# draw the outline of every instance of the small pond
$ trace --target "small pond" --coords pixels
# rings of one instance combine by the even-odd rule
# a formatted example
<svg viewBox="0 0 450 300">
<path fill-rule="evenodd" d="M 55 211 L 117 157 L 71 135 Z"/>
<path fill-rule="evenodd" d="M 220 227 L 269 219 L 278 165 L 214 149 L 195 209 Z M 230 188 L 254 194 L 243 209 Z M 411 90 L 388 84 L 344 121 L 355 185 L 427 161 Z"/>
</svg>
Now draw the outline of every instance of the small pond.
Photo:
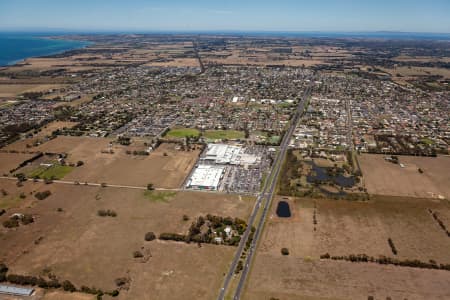
<svg viewBox="0 0 450 300">
<path fill-rule="evenodd" d="M 319 167 L 313 162 L 306 162 L 312 166 L 312 171 L 307 177 L 307 183 L 322 182 L 333 182 L 337 185 L 341 187 L 347 188 L 351 187 L 355 185 L 355 179 L 353 176 L 347 177 L 341 174 L 331 174 L 327 172 L 327 168 Z"/>
<path fill-rule="evenodd" d="M 279 201 L 278 204 L 276 212 L 277 216 L 283 218 L 287 218 L 291 217 L 291 213 L 289 203 L 285 201 Z"/>
</svg>

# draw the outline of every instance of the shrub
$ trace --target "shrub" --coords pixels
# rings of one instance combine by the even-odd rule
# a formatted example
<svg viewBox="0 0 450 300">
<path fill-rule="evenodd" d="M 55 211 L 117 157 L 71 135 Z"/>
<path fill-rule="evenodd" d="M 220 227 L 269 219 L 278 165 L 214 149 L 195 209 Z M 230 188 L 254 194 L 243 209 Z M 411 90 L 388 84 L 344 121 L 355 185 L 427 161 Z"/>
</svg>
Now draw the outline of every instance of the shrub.
<svg viewBox="0 0 450 300">
<path fill-rule="evenodd" d="M 125 285 L 129 282 L 129 279 L 125 277 L 119 277 L 121 278 L 116 278 L 115 281 L 116 286 L 121 287 Z"/>
<path fill-rule="evenodd" d="M 55 279 L 47 282 L 48 288 L 50 288 L 57 289 L 61 287 L 61 285 L 58 280 Z"/>
<path fill-rule="evenodd" d="M 48 284 L 46 280 L 40 277 L 39 277 L 37 281 L 38 288 L 39 287 L 45 289 L 47 289 L 48 288 Z"/>
<path fill-rule="evenodd" d="M 183 221 L 188 221 L 189 220 L 189 216 L 185 215 L 183 215 L 183 219 L 182 217 Z"/>
<path fill-rule="evenodd" d="M 19 220 L 15 218 L 11 218 L 11 219 L 6 220 L 3 222 L 3 226 L 6 228 L 14 228 L 19 226 Z"/>
<path fill-rule="evenodd" d="M 239 260 L 235 270 L 236 275 L 237 274 L 241 271 L 242 271 L 243 267 L 243 263 L 242 260 Z"/>
<path fill-rule="evenodd" d="M 63 281 L 62 286 L 62 288 L 65 290 L 63 291 L 74 292 L 76 291 L 76 288 L 70 281 L 67 280 Z"/>
<path fill-rule="evenodd" d="M 1 216 L 7 211 L 5 209 L 0 209 L 0 216 Z"/>
<path fill-rule="evenodd" d="M 34 220 L 33 216 L 29 214 L 25 214 L 21 219 L 21 223 L 24 225 L 27 225 L 34 222 Z"/>
<path fill-rule="evenodd" d="M 78 161 L 76 164 L 77 167 L 79 167 L 85 164 L 84 163 L 83 161 Z"/>
<path fill-rule="evenodd" d="M 91 288 L 86 286 L 82 286 L 81 288 L 81 292 L 89 294 L 98 295 L 102 295 L 105 293 L 100 289 L 98 289 L 94 287 Z"/>
<path fill-rule="evenodd" d="M 134 251 L 133 253 L 133 257 L 136 258 L 141 258 L 145 255 L 143 255 L 142 252 L 138 251 Z"/>
<path fill-rule="evenodd" d="M 281 254 L 284 255 L 289 255 L 289 251 L 288 248 L 282 248 L 281 250 Z"/>
<path fill-rule="evenodd" d="M 42 192 L 38 192 L 35 194 L 35 198 L 37 198 L 39 200 L 43 200 L 52 194 L 51 193 L 49 190 L 47 190 Z"/>
<path fill-rule="evenodd" d="M 4 263 L 0 263 L 0 273 L 6 273 L 8 272 L 8 268 Z"/>
<path fill-rule="evenodd" d="M 155 239 L 156 237 L 154 233 L 152 232 L 147 232 L 145 235 L 145 240 L 147 241 L 151 241 Z"/>
<path fill-rule="evenodd" d="M 161 233 L 159 237 L 159 239 L 164 240 L 182 241 L 184 241 L 186 238 L 186 236 L 184 235 L 173 233 Z"/>
<path fill-rule="evenodd" d="M 22 182 L 27 180 L 26 176 L 24 175 L 26 174 L 20 173 L 19 173 L 15 175 L 19 182 Z"/>
<path fill-rule="evenodd" d="M 97 215 L 98 213 L 98 216 L 104 217 L 108 216 L 112 217 L 116 217 L 117 215 L 117 213 L 115 211 L 111 210 L 107 209 L 109 210 L 98 210 Z"/>
</svg>

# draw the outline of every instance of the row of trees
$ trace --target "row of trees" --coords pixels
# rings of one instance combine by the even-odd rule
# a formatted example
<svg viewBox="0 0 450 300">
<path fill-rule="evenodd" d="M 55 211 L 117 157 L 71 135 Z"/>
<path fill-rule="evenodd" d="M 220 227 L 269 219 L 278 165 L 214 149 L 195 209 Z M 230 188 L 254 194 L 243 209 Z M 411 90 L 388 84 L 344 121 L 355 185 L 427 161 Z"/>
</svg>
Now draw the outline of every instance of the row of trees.
<svg viewBox="0 0 450 300">
<path fill-rule="evenodd" d="M 450 237 L 450 232 L 446 227 L 446 226 L 442 220 L 439 217 L 437 213 L 438 212 L 433 212 L 430 208 L 429 211 L 432 216 L 439 225 L 443 231 L 447 234 L 448 237 Z"/>
<path fill-rule="evenodd" d="M 40 277 L 26 275 L 8 274 L 9 269 L 5 264 L 1 263 L 0 266 L 0 282 L 8 282 L 12 284 L 31 286 L 37 286 L 44 289 L 62 289 L 68 292 L 79 292 L 97 295 L 97 298 L 101 298 L 105 294 L 110 296 L 115 297 L 119 295 L 119 291 L 117 290 L 106 292 L 103 291 L 94 287 L 83 286 L 79 289 L 71 282 L 69 280 L 65 280 L 61 282 L 55 277 L 47 279 Z"/>
<path fill-rule="evenodd" d="M 393 265 L 397 266 L 418 268 L 429 269 L 437 269 L 450 271 L 450 264 L 439 264 L 432 260 L 428 262 L 423 262 L 417 259 L 413 260 L 401 260 L 384 256 L 377 258 L 363 254 L 352 255 L 344 256 L 332 256 L 327 253 L 319 257 L 322 259 L 341 260 L 360 263 L 369 263 L 369 262 L 387 265 Z"/>
</svg>

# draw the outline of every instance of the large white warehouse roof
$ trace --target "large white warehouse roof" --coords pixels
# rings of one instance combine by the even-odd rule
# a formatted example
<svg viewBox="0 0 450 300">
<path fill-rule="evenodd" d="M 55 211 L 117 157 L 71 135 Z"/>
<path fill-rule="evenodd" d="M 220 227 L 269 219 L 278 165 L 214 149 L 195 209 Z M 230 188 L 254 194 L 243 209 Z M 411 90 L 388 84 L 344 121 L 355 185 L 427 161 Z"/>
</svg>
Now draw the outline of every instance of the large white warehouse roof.
<svg viewBox="0 0 450 300">
<path fill-rule="evenodd" d="M 199 165 L 192 174 L 190 179 L 188 183 L 188 187 L 194 188 L 207 189 L 217 190 L 220 180 L 224 171 L 224 167 L 217 166 L 211 165 Z"/>
</svg>

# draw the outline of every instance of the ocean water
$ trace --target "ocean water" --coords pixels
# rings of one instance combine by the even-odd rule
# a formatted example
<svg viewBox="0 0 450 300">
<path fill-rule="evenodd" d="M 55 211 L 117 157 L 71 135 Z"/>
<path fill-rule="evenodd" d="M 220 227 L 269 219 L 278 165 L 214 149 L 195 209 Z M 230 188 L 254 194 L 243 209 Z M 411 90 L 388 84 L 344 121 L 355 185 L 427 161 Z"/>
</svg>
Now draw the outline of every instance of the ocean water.
<svg viewBox="0 0 450 300">
<path fill-rule="evenodd" d="M 46 38 L 42 35 L 10 33 L 0 33 L 0 66 L 11 65 L 27 58 L 55 54 L 70 50 L 84 47 L 90 44 L 89 42 L 66 40 L 54 40 Z"/>
</svg>

